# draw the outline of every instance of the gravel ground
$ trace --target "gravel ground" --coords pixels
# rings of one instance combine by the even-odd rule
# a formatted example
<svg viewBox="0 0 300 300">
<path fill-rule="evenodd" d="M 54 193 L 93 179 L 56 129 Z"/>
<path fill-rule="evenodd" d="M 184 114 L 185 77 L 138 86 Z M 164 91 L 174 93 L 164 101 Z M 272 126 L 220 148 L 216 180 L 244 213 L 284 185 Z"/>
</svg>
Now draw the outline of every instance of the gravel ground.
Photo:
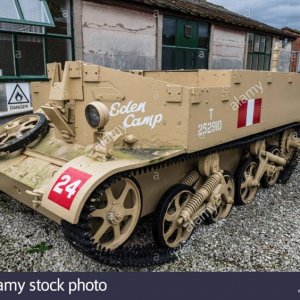
<svg viewBox="0 0 300 300">
<path fill-rule="evenodd" d="M 232 213 L 228 219 L 218 224 L 207 227 L 203 226 L 197 228 L 191 239 L 179 252 L 179 260 L 175 262 L 158 267 L 147 268 L 142 271 L 300 271 L 300 208 L 299 183 L 300 167 L 298 167 L 289 183 L 285 186 L 279 185 L 269 190 L 260 190 L 255 203 L 244 207 L 235 207 Z M 131 269 L 117 269 L 103 266 L 72 249 L 64 239 L 59 226 L 5 195 L 0 196 L 0 271 L 7 271 L 112 271 L 141 271 Z"/>
</svg>

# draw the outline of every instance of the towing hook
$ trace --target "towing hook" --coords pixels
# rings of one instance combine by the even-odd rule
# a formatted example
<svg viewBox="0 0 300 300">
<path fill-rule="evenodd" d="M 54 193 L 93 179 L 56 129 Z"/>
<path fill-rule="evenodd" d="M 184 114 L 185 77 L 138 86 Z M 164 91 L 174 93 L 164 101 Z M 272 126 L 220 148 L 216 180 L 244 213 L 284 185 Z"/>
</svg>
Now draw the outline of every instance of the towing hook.
<svg viewBox="0 0 300 300">
<path fill-rule="evenodd" d="M 44 193 L 40 191 L 36 190 L 33 191 L 27 190 L 26 193 L 27 194 L 34 197 L 34 199 L 32 201 L 33 207 L 36 209 L 40 206 L 42 202 L 42 198 Z"/>
</svg>

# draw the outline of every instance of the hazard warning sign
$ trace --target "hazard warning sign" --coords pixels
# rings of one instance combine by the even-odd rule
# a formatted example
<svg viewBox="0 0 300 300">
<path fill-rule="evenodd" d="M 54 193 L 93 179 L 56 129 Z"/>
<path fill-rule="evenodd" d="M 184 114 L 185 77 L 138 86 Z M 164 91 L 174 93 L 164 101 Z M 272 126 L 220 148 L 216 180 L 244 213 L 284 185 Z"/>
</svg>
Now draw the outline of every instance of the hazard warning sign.
<svg viewBox="0 0 300 300">
<path fill-rule="evenodd" d="M 27 111 L 31 109 L 30 92 L 30 88 L 29 83 L 7 83 L 6 86 L 6 90 L 7 102 L 8 112 L 13 112 L 20 113 L 24 111 Z"/>
</svg>

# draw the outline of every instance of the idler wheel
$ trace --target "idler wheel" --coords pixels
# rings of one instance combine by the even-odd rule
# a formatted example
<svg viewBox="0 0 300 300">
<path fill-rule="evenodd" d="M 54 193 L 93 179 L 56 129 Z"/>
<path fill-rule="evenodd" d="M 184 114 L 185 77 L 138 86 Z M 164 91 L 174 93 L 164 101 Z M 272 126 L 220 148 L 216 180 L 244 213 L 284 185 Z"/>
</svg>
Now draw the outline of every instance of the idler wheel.
<svg viewBox="0 0 300 300">
<path fill-rule="evenodd" d="M 298 164 L 298 153 L 300 152 L 295 149 L 288 149 L 287 144 L 288 140 L 288 136 L 294 132 L 296 133 L 296 131 L 294 130 L 288 130 L 283 133 L 281 137 L 280 148 L 281 156 L 287 159 L 287 163 L 280 175 L 278 181 L 281 184 L 286 184 L 289 180 L 293 174 Z M 299 131 L 298 129 L 297 135 L 299 136 Z"/>
<path fill-rule="evenodd" d="M 4 153 L 9 154 L 24 148 L 42 136 L 47 133 L 48 127 L 48 122 L 45 116 L 40 113 L 35 113 L 37 114 L 25 115 L 17 118 L 7 123 L 0 126 L 0 153 Z"/>
<path fill-rule="evenodd" d="M 281 157 L 285 158 L 289 163 L 297 151 L 298 150 L 291 148 L 289 148 L 288 145 L 289 136 L 295 134 L 293 135 L 298 135 L 297 132 L 292 129 L 288 130 L 287 130 L 282 134 L 280 142 L 280 153 Z"/>
</svg>

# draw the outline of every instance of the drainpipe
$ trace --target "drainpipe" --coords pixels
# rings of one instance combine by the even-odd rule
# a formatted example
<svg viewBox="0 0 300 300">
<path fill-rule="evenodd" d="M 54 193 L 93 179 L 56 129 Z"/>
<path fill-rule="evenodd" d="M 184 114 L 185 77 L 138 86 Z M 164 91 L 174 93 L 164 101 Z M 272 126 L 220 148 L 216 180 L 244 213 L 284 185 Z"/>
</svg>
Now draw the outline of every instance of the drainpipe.
<svg viewBox="0 0 300 300">
<path fill-rule="evenodd" d="M 159 10 L 155 11 L 156 29 L 156 70 L 160 69 L 159 68 L 158 55 L 159 39 L 158 41 L 159 35 L 159 27 L 158 29 L 159 21 L 159 11 L 157 11 Z"/>
<path fill-rule="evenodd" d="M 156 28 L 156 62 L 155 67 L 157 70 L 161 70 L 162 51 L 162 28 L 163 16 L 161 15 L 159 10 L 155 10 L 154 12 Z"/>
</svg>

